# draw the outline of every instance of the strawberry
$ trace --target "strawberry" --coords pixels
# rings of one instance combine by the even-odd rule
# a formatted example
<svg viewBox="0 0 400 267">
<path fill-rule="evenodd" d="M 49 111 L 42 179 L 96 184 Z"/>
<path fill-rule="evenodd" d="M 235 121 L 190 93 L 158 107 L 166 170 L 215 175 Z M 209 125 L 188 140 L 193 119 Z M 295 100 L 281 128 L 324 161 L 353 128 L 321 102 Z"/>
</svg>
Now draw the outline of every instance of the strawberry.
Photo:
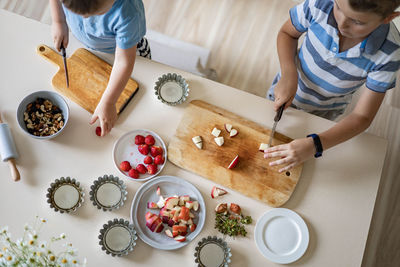
<svg viewBox="0 0 400 267">
<path fill-rule="evenodd" d="M 154 145 L 155 144 L 155 140 L 153 136 L 151 135 L 147 135 L 145 138 L 145 143 L 150 146 Z"/>
<path fill-rule="evenodd" d="M 132 178 L 136 179 L 139 178 L 139 173 L 136 169 L 132 168 L 131 170 L 130 168 L 128 175 Z"/>
<path fill-rule="evenodd" d="M 147 155 L 144 159 L 144 163 L 146 164 L 150 164 L 154 162 L 153 161 L 152 157 L 148 156 Z"/>
<path fill-rule="evenodd" d="M 136 168 L 136 169 L 139 173 L 144 174 L 148 172 L 147 168 L 142 164 L 138 164 Z"/>
<path fill-rule="evenodd" d="M 165 159 L 162 155 L 157 155 L 154 159 L 154 164 L 158 165 L 162 165 L 164 163 Z"/>
<path fill-rule="evenodd" d="M 129 162 L 128 161 L 124 161 L 120 163 L 120 169 L 121 171 L 125 171 L 125 172 L 130 170 L 132 168 Z"/>
<path fill-rule="evenodd" d="M 153 164 L 151 164 L 147 165 L 147 167 L 148 173 L 152 175 L 157 173 L 157 165 Z"/>
<path fill-rule="evenodd" d="M 95 131 L 97 136 L 101 136 L 101 127 L 98 126 L 98 128 L 97 126 Z"/>
<path fill-rule="evenodd" d="M 163 154 L 163 150 L 162 147 L 158 146 L 152 146 L 150 150 L 150 152 L 151 156 L 156 157 L 157 155 L 161 155 Z"/>
<path fill-rule="evenodd" d="M 136 135 L 135 138 L 135 143 L 136 145 L 140 145 L 145 144 L 145 137 L 141 135 Z"/>
<path fill-rule="evenodd" d="M 145 144 L 144 145 L 140 145 L 138 146 L 138 150 L 141 154 L 146 155 L 149 153 L 150 149 L 149 145 Z"/>
</svg>

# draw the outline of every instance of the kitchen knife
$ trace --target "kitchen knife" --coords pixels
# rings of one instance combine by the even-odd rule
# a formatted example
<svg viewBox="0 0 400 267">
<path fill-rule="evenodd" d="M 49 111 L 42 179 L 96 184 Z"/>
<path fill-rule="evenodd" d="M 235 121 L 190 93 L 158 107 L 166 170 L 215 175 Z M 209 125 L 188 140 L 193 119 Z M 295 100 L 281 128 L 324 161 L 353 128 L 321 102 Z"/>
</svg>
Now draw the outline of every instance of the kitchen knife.
<svg viewBox="0 0 400 267">
<path fill-rule="evenodd" d="M 20 179 L 20 174 L 16 166 L 15 159 L 18 158 L 18 154 L 16 150 L 15 144 L 11 135 L 10 128 L 9 130 L 8 124 L 2 122 L 1 117 L 0 115 L 0 155 L 3 162 L 7 161 L 9 164 L 11 172 L 12 177 L 14 181 L 19 181 Z"/>
<path fill-rule="evenodd" d="M 67 89 L 69 86 L 69 81 L 68 72 L 66 58 L 66 52 L 64 46 L 63 48 L 63 44 L 61 44 L 60 48 L 62 52 L 63 59 L 65 72 L 66 80 Z"/>
<path fill-rule="evenodd" d="M 285 105 L 287 104 L 285 103 L 281 106 L 280 106 L 274 118 L 274 122 L 273 127 L 271 131 L 269 143 L 268 142 L 269 147 L 271 147 L 273 138 L 274 136 L 275 131 L 278 121 L 281 119 Z"/>
</svg>

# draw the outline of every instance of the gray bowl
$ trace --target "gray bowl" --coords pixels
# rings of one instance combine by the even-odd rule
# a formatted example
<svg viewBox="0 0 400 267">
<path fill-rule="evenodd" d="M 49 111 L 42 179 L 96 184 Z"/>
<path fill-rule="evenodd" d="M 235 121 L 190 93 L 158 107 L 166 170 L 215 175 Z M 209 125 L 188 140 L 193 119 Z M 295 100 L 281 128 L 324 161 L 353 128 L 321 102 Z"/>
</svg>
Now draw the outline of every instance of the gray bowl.
<svg viewBox="0 0 400 267">
<path fill-rule="evenodd" d="M 175 73 L 169 73 L 163 75 L 159 77 L 154 88 L 155 94 L 159 100 L 163 103 L 174 106 L 183 103 L 187 99 L 189 92 L 189 86 L 185 80 L 182 76 Z"/>
<path fill-rule="evenodd" d="M 59 94 L 55 92 L 51 91 L 37 91 L 23 98 L 19 105 L 17 109 L 17 121 L 20 127 L 25 133 L 34 138 L 39 139 L 50 139 L 55 137 L 63 131 L 67 124 L 69 117 L 69 108 L 66 102 L 63 97 Z M 28 104 L 34 102 L 38 98 L 42 98 L 50 100 L 53 104 L 59 107 L 64 118 L 64 123 L 63 127 L 54 134 L 47 136 L 37 136 L 28 132 L 27 127 L 24 121 L 24 113 L 26 110 Z"/>
</svg>

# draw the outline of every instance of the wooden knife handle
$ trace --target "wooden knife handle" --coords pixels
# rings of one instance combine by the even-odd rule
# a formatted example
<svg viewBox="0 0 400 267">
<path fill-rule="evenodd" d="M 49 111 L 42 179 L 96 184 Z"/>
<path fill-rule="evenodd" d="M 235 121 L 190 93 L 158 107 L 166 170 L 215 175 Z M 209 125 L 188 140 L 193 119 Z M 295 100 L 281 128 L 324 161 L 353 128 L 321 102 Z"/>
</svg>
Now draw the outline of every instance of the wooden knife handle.
<svg viewBox="0 0 400 267">
<path fill-rule="evenodd" d="M 20 179 L 20 174 L 16 166 L 15 159 L 12 158 L 8 160 L 9 165 L 11 172 L 12 177 L 14 181 L 19 181 Z"/>
<path fill-rule="evenodd" d="M 62 56 L 55 51 L 49 47 L 43 44 L 42 44 L 37 47 L 37 53 L 49 61 L 60 67 L 60 69 L 63 69 L 64 67 L 63 63 Z"/>
</svg>

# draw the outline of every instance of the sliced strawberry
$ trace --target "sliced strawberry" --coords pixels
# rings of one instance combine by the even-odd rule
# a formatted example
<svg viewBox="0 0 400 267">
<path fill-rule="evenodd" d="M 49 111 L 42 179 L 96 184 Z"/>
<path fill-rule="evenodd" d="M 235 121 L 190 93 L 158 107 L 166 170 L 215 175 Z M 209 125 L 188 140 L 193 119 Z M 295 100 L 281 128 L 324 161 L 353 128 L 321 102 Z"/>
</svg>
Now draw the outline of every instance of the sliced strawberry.
<svg viewBox="0 0 400 267">
<path fill-rule="evenodd" d="M 180 213 L 178 217 L 179 221 L 180 220 L 188 221 L 190 218 L 189 214 L 189 210 L 186 206 L 182 206 Z"/>
</svg>

